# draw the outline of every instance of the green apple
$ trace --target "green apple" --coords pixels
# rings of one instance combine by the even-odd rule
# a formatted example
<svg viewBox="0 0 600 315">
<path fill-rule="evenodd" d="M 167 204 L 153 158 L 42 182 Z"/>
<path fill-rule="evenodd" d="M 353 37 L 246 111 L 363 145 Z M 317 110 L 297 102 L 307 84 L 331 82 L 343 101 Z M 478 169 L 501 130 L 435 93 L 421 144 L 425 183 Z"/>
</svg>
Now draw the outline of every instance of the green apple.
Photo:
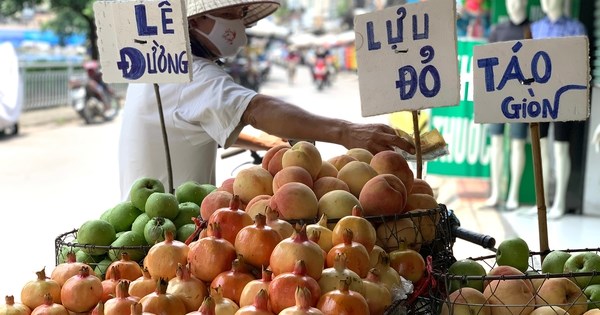
<svg viewBox="0 0 600 315">
<path fill-rule="evenodd" d="M 600 284 L 595 284 L 587 286 L 584 290 L 584 294 L 585 293 L 588 299 L 588 309 L 600 308 Z"/>
<path fill-rule="evenodd" d="M 485 270 L 481 264 L 476 261 L 469 259 L 463 259 L 455 262 L 450 266 L 448 270 L 448 274 L 452 275 L 469 276 L 481 276 L 482 280 L 451 280 L 449 284 L 449 293 L 453 292 L 463 287 L 468 287 L 473 288 L 479 291 L 479 292 L 483 292 L 483 277 L 487 274 Z"/>
<path fill-rule="evenodd" d="M 564 273 L 564 264 L 572 254 L 562 251 L 558 250 L 554 250 L 547 255 L 544 259 L 542 263 L 542 273 Z"/>
<path fill-rule="evenodd" d="M 192 202 L 199 206 L 201 205 L 203 199 L 211 192 L 217 189 L 217 187 L 211 184 L 201 184 L 195 181 L 187 181 L 178 186 L 175 191 L 175 195 L 180 203 L 187 202 Z"/>
<path fill-rule="evenodd" d="M 526 272 L 529 266 L 529 259 L 530 255 L 529 248 L 525 240 L 521 238 L 517 237 L 502 241 L 498 247 L 496 253 L 496 261 L 499 266 L 510 266 L 516 268 L 522 272 Z"/>
<path fill-rule="evenodd" d="M 132 224 L 135 220 L 142 212 L 136 207 L 135 207 L 131 201 L 126 201 L 118 204 L 112 209 L 106 218 L 106 221 L 114 227 L 116 232 L 120 232 L 132 230 L 131 229 Z"/>
<path fill-rule="evenodd" d="M 177 231 L 175 226 L 171 220 L 164 218 L 160 217 L 156 217 L 151 219 L 147 223 L 144 229 L 144 237 L 146 241 L 149 245 L 153 245 L 158 242 L 161 242 L 165 240 L 165 231 L 170 230 L 175 238 Z"/>
<path fill-rule="evenodd" d="M 111 224 L 103 220 L 95 219 L 84 222 L 77 231 L 77 242 L 80 244 L 103 246 L 109 246 L 116 238 L 116 233 L 114 228 Z M 108 249 L 102 248 L 96 248 L 92 246 L 82 249 L 91 255 L 101 255 L 106 253 Z"/>
<path fill-rule="evenodd" d="M 164 186 L 160 180 L 153 178 L 146 177 L 142 177 L 135 181 L 130 189 L 130 199 L 133 204 L 140 210 L 144 212 L 145 210 L 145 205 L 148 198 L 152 193 L 157 192 L 165 192 Z"/>
<path fill-rule="evenodd" d="M 585 272 L 600 271 L 600 255 L 592 252 L 585 252 L 572 255 L 564 264 L 564 272 L 568 273 L 571 272 Z M 600 284 L 600 275 L 595 276 L 580 276 L 574 277 L 574 281 L 580 288 L 584 288 L 587 286 L 595 284 Z"/>
<path fill-rule="evenodd" d="M 155 192 L 150 195 L 147 199 L 145 206 L 145 211 L 150 219 L 157 217 L 162 217 L 171 220 L 175 219 L 179 213 L 179 204 L 177 198 L 173 194 L 162 192 Z"/>
<path fill-rule="evenodd" d="M 184 202 L 179 204 L 179 212 L 177 216 L 173 221 L 173 222 L 178 229 L 184 225 L 189 224 L 194 224 L 191 218 L 200 216 L 200 207 L 196 204 L 192 202 Z"/>
</svg>

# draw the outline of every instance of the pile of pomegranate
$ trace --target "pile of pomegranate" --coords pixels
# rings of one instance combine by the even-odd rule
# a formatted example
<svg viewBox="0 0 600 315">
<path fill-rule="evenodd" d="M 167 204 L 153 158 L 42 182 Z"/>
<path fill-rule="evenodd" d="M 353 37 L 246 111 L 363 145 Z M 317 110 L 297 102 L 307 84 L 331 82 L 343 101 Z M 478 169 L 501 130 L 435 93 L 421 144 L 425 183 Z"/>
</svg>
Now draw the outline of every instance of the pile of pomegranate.
<svg viewBox="0 0 600 315">
<path fill-rule="evenodd" d="M 201 207 L 201 216 L 193 219 L 199 228 L 186 242 L 175 240 L 172 231 L 166 231 L 164 241 L 153 244 L 140 266 L 125 253 L 109 266 L 104 280 L 95 275 L 92 267 L 76 260 L 72 253 L 47 276 L 44 270 L 39 271 L 36 279 L 29 282 L 22 288 L 20 304 L 10 295 L 0 307 L 0 314 L 166 314 L 170 315 L 197 314 L 209 315 L 242 314 L 383 314 L 398 290 L 408 281 L 415 283 L 422 279 L 426 267 L 423 258 L 418 252 L 420 245 L 432 241 L 435 234 L 436 218 L 426 217 L 419 221 L 409 218 L 387 222 L 376 228 L 363 215 L 385 215 L 428 210 L 437 207 L 431 188 L 426 182 L 414 178 L 407 163 L 400 154 L 390 151 L 375 155 L 357 149 L 324 162 L 313 144 L 301 142 L 292 147 L 279 147 L 268 150 L 262 165 L 244 170 L 235 178 L 224 182 L 220 188 L 206 197 Z M 289 221 L 301 219 L 308 220 L 318 217 L 318 223 L 292 225 Z M 222 198 L 223 192 L 231 193 L 231 198 Z M 337 223 L 328 223 L 328 218 L 336 218 Z M 223 206 L 222 200 L 227 200 L 228 206 Z"/>
</svg>

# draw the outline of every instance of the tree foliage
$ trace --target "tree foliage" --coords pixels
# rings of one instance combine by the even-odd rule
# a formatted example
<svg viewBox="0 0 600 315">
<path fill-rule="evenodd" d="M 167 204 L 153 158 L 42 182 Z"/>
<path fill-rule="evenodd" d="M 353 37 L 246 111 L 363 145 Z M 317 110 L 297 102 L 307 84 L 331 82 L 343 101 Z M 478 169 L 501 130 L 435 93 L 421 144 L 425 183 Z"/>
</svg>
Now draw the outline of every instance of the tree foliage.
<svg viewBox="0 0 600 315">
<path fill-rule="evenodd" d="M 30 7 L 34 7 L 43 3 L 49 4 L 50 10 L 56 16 L 42 27 L 53 30 L 61 39 L 62 42 L 66 37 L 75 34 L 87 34 L 88 43 L 90 47 L 91 55 L 91 59 L 98 59 L 97 36 L 94 18 L 93 8 L 92 7 L 95 0 L 30 0 L 26 1 L 20 0 L 2 0 L 0 3 L 0 15 L 5 16 L 15 16 L 25 8 Z"/>
</svg>

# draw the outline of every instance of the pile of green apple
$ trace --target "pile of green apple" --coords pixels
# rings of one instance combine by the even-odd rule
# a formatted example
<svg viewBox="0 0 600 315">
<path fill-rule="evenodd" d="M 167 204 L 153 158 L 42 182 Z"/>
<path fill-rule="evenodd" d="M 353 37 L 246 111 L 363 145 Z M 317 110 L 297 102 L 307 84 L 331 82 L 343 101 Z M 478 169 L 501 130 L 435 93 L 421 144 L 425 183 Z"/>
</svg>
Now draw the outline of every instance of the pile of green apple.
<svg viewBox="0 0 600 315">
<path fill-rule="evenodd" d="M 94 266 L 97 275 L 105 275 L 107 268 L 112 262 L 121 259 L 121 248 L 125 246 L 134 246 L 140 249 L 127 249 L 130 259 L 141 262 L 151 245 L 164 240 L 165 231 L 170 230 L 175 234 L 177 240 L 184 241 L 193 233 L 196 227 L 191 218 L 200 216 L 200 206 L 205 196 L 218 189 L 214 185 L 188 181 L 177 187 L 174 194 L 166 192 L 162 182 L 154 178 L 144 177 L 134 182 L 130 191 L 130 200 L 122 202 L 107 210 L 97 219 L 88 220 L 79 227 L 74 243 L 84 245 L 93 245 L 101 247 L 66 246 L 62 248 L 59 257 L 59 263 L 63 263 L 69 251 L 75 251 L 77 260 Z"/>
<path fill-rule="evenodd" d="M 583 276 L 579 274 L 590 272 L 600 272 L 600 255 L 596 252 L 570 253 L 558 250 L 550 252 L 543 260 L 540 271 L 530 267 L 531 254 L 528 245 L 523 239 L 517 237 L 502 241 L 496 252 L 495 263 L 486 270 L 485 265 L 476 260 L 468 259 L 459 260 L 451 265 L 448 271 L 448 291 L 449 295 L 442 309 L 442 314 L 501 314 L 542 315 L 547 314 L 600 315 L 600 275 Z M 467 276 L 458 280 L 458 276 Z M 535 276 L 540 274 L 546 277 Z"/>
</svg>

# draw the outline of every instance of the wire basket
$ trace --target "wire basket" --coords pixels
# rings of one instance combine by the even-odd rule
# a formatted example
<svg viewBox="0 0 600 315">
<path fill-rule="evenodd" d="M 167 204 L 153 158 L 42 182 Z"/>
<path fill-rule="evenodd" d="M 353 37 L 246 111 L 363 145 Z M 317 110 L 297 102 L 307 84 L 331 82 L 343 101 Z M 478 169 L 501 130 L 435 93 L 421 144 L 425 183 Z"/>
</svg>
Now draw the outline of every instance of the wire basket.
<svg viewBox="0 0 600 315">
<path fill-rule="evenodd" d="M 600 278 L 600 270 L 587 272 L 549 273 L 541 273 L 542 254 L 546 256 L 549 252 L 530 252 L 529 267 L 526 273 L 521 275 L 505 274 L 501 270 L 497 275 L 473 276 L 452 275 L 445 272 L 433 271 L 437 281 L 436 285 L 431 287 L 429 294 L 431 313 L 436 314 L 462 314 L 470 307 L 472 314 L 528 314 L 537 308 L 549 307 L 549 314 L 565 314 L 564 310 L 572 315 L 581 315 L 590 308 L 600 308 L 600 302 L 594 303 L 589 301 L 584 291 L 591 280 Z M 498 266 L 495 254 L 471 259 L 480 263 L 488 272 Z M 481 296 L 476 290 L 466 287 L 467 281 L 482 281 L 485 288 Z M 599 254 L 600 248 L 585 248 L 583 249 L 569 249 L 561 251 L 572 254 L 588 252 Z M 450 293 L 452 286 L 457 286 L 461 288 Z M 559 294 L 560 290 L 565 290 L 564 294 Z"/>
<path fill-rule="evenodd" d="M 111 246 L 105 246 L 86 244 L 80 244 L 76 242 L 78 229 L 74 230 L 61 234 L 55 238 L 55 264 L 57 265 L 65 261 L 68 253 L 72 252 L 76 253 L 78 261 L 85 262 L 93 268 L 97 275 L 104 276 L 107 268 L 114 260 L 119 260 L 123 252 L 127 252 L 132 260 L 136 261 L 142 266 L 143 260 L 151 247 L 150 245 L 130 246 L 115 247 Z"/>
</svg>

